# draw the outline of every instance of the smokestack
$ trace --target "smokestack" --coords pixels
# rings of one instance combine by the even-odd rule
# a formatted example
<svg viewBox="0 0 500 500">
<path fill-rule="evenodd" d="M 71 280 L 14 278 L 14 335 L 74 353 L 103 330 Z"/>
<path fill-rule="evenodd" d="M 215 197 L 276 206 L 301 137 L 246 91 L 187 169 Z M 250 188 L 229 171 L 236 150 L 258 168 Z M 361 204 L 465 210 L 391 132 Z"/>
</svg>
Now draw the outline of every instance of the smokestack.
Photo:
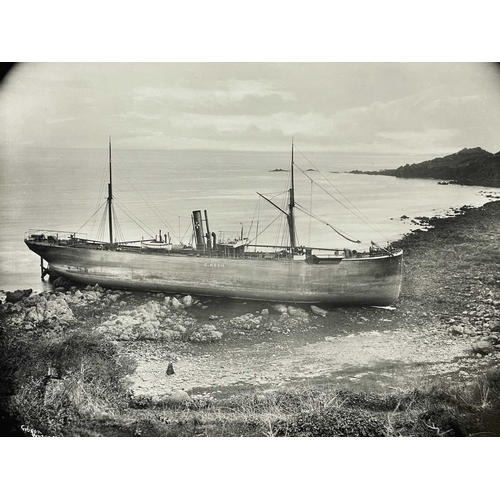
<svg viewBox="0 0 500 500">
<path fill-rule="evenodd" d="M 207 245 L 207 249 L 210 250 L 211 248 L 211 244 L 210 233 L 208 217 L 207 210 L 204 210 L 205 221 L 206 227 L 206 236 L 205 234 Z"/>
<path fill-rule="evenodd" d="M 202 218 L 201 211 L 193 211 L 193 222 L 196 240 L 196 248 L 199 250 L 204 250 L 205 246 L 204 241 L 204 236 L 203 223 Z"/>
</svg>

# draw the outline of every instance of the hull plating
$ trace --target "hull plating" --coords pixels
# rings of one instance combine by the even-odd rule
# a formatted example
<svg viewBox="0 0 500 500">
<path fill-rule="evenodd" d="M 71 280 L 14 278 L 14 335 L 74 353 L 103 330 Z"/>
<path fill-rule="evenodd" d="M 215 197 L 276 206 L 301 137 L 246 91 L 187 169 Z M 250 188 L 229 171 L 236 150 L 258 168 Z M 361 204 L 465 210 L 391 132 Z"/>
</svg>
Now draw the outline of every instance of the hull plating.
<svg viewBox="0 0 500 500">
<path fill-rule="evenodd" d="M 51 271 L 72 280 L 89 284 L 98 284 L 105 287 L 231 297 L 235 298 L 304 303 L 317 303 L 375 305 L 389 305 L 397 300 L 400 292 L 402 269 L 402 251 L 391 256 L 351 259 L 346 259 L 334 264 L 308 264 L 304 261 L 200 257 L 174 254 L 148 253 L 121 251 L 111 251 L 40 244 L 26 241 L 28 247 L 48 262 Z"/>
</svg>

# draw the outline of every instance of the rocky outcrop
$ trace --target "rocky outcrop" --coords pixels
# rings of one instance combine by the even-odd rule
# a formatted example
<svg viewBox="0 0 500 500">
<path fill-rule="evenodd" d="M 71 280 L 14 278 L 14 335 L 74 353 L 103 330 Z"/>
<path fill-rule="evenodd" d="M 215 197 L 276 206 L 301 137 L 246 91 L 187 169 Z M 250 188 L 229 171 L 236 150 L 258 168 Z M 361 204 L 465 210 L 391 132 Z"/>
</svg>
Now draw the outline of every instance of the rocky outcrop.
<svg viewBox="0 0 500 500">
<path fill-rule="evenodd" d="M 106 339 L 115 341 L 148 340 L 172 341 L 177 340 L 200 342 L 220 340 L 224 334 L 211 324 L 201 324 L 191 315 L 186 315 L 186 310 L 200 301 L 189 296 L 167 297 L 163 294 L 149 294 L 145 297 L 135 296 L 130 292 L 106 289 L 96 286 L 87 286 L 84 290 L 68 283 L 69 290 L 62 286 L 51 292 L 34 293 L 30 290 L 21 290 L 6 293 L 1 307 L 5 314 L 6 325 L 27 330 L 38 329 L 48 336 L 61 334 L 69 325 L 80 326 L 97 334 L 102 334 Z"/>
<path fill-rule="evenodd" d="M 500 152 L 494 154 L 477 147 L 475 148 L 465 148 L 456 153 L 415 164 L 407 164 L 396 169 L 390 169 L 373 172 L 368 172 L 355 170 L 350 172 L 355 174 L 386 175 L 404 178 L 425 178 L 438 179 L 457 184 L 470 185 L 478 185 L 492 187 L 500 187 Z"/>
<path fill-rule="evenodd" d="M 180 299 L 174 297 L 170 300 L 160 297 L 151 299 L 113 315 L 95 328 L 96 333 L 102 334 L 108 339 L 121 341 L 142 340 L 155 340 L 170 341 L 179 340 L 202 341 L 212 341 L 222 339 L 222 334 L 212 325 L 208 324 L 200 325 L 194 317 L 187 315 L 184 309 L 191 306 L 193 300 L 190 295 Z"/>
<path fill-rule="evenodd" d="M 491 187 L 500 187 L 500 152 L 493 154 L 486 151 L 480 148 L 465 148 L 457 153 L 418 164 L 409 165 L 398 168 L 395 173 L 396 177 L 410 178 L 411 177 L 440 179 L 447 180 L 452 180 L 459 184 L 472 185 L 479 185 Z"/>
<path fill-rule="evenodd" d="M 66 325 L 75 321 L 74 315 L 64 295 L 60 294 L 41 293 L 27 296 L 17 301 L 13 304 L 7 302 L 5 305 L 9 314 L 7 320 L 10 325 L 15 326 L 23 325 L 26 330 L 36 327 L 42 323 L 56 325 Z"/>
<path fill-rule="evenodd" d="M 17 290 L 13 292 L 6 291 L 6 295 L 5 302 L 14 304 L 20 301 L 25 297 L 29 297 L 32 292 L 32 289 L 29 289 L 25 290 Z"/>
<path fill-rule="evenodd" d="M 242 330 L 255 330 L 261 327 L 262 321 L 263 320 L 262 316 L 257 316 L 252 313 L 248 313 L 243 315 L 233 318 L 229 320 L 229 324 L 237 329 Z"/>
</svg>

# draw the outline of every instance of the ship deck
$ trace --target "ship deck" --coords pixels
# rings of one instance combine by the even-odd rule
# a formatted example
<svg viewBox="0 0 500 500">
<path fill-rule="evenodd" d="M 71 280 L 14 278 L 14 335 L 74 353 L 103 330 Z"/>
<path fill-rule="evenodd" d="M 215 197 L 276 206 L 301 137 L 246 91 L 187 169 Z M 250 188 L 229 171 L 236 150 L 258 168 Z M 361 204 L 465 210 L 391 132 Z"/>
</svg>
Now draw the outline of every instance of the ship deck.
<svg viewBox="0 0 500 500">
<path fill-rule="evenodd" d="M 386 250 L 380 249 L 368 252 L 359 252 L 346 249 L 315 247 L 298 247 L 293 250 L 289 247 L 266 245 L 251 245 L 228 243 L 220 243 L 214 248 L 195 248 L 185 245 L 173 245 L 173 249 L 159 248 L 148 248 L 139 244 L 140 240 L 132 242 L 111 243 L 74 237 L 72 233 L 65 237 L 62 231 L 46 231 L 41 234 L 37 232 L 28 232 L 25 236 L 25 243 L 33 243 L 40 246 L 55 247 L 68 247 L 95 250 L 124 252 L 133 253 L 190 257 L 196 258 L 205 257 L 213 259 L 256 259 L 279 260 L 303 260 L 307 263 L 314 264 L 344 260 L 382 258 L 399 255 L 399 251 L 395 250 L 391 253 Z"/>
</svg>

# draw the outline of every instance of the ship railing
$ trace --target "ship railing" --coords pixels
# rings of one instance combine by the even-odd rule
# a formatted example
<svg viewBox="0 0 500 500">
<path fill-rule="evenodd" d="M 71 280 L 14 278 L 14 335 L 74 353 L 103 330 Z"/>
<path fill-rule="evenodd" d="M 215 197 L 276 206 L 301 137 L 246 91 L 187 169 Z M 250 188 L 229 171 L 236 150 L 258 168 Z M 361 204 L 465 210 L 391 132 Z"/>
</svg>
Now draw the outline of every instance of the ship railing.
<svg viewBox="0 0 500 500">
<path fill-rule="evenodd" d="M 218 231 L 217 243 L 222 244 L 229 245 L 240 244 L 248 242 L 248 238 L 244 237 L 243 236 L 243 240 L 241 236 L 241 230 L 240 232 L 232 230 L 230 231 Z"/>
<path fill-rule="evenodd" d="M 346 252 L 346 249 L 331 248 L 303 246 L 299 246 L 294 248 L 293 254 L 298 255 L 320 252 L 327 252 L 330 254 L 337 256 L 345 256 Z M 268 245 L 261 245 L 249 244 L 249 251 L 258 251 L 255 249 L 266 249 L 267 251 L 271 251 L 282 252 L 283 250 L 292 254 L 292 250 L 290 246 Z"/>
<path fill-rule="evenodd" d="M 78 244 L 78 243 L 87 241 L 87 233 L 81 233 L 61 230 L 43 229 L 30 229 L 23 235 L 26 241 L 41 243 L 48 245 L 66 245 L 70 246 Z"/>
</svg>

